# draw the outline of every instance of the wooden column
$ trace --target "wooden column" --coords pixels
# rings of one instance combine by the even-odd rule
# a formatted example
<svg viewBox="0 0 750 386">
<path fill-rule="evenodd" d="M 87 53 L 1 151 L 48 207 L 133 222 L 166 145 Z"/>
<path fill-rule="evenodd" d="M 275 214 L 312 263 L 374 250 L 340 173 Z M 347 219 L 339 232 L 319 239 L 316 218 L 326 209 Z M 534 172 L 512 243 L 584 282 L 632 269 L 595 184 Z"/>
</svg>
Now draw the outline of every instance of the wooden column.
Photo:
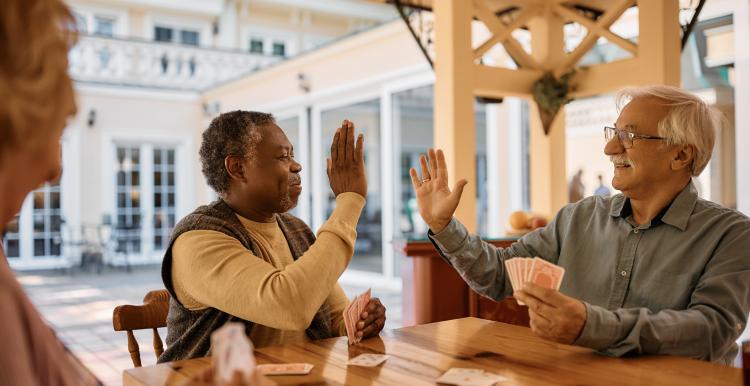
<svg viewBox="0 0 750 386">
<path fill-rule="evenodd" d="M 643 84 L 663 84 L 677 86 L 681 85 L 680 60 L 681 56 L 679 23 L 678 16 L 678 0 L 638 0 L 639 16 L 639 26 L 638 57 L 642 71 L 640 75 Z M 615 78 L 618 74 L 612 74 Z"/>
<path fill-rule="evenodd" d="M 530 99 L 530 194 L 531 210 L 552 216 L 564 205 L 568 202 L 566 168 L 565 141 L 565 124 L 564 109 L 560 110 L 550 129 L 549 134 L 545 136 L 535 103 Z M 551 12 L 545 12 L 530 20 L 529 26 L 532 36 L 532 56 L 544 71 L 552 71 L 565 59 L 564 45 L 563 20 Z"/>
<path fill-rule="evenodd" d="M 451 189 L 456 180 L 464 178 L 469 181 L 455 216 L 472 232 L 476 231 L 476 172 L 475 159 L 476 155 L 473 82 L 473 54 L 471 46 L 471 35 L 472 9 L 471 2 L 463 0 L 440 0 L 434 2 L 435 34 L 435 45 L 436 59 L 435 64 L 434 141 L 435 146 L 444 150 L 446 157 Z"/>
</svg>

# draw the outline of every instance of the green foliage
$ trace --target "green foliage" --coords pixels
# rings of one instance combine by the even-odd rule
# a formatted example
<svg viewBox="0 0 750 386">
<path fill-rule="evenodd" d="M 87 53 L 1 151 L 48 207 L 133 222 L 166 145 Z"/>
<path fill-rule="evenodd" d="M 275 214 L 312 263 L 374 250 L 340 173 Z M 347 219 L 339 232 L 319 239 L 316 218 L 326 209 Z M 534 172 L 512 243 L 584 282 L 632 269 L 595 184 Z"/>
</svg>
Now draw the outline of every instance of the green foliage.
<svg viewBox="0 0 750 386">
<path fill-rule="evenodd" d="M 533 96 L 540 109 L 546 110 L 550 112 L 557 112 L 563 106 L 574 99 L 568 97 L 569 92 L 572 91 L 569 83 L 576 70 L 571 70 L 558 79 L 550 72 L 545 73 L 535 84 L 533 90 Z"/>
<path fill-rule="evenodd" d="M 548 134 L 549 130 L 556 115 L 560 108 L 574 99 L 567 97 L 572 90 L 570 82 L 575 74 L 575 70 L 573 69 L 563 75 L 558 80 L 551 71 L 546 73 L 534 84 L 533 91 L 533 97 L 538 106 L 545 133 Z"/>
</svg>

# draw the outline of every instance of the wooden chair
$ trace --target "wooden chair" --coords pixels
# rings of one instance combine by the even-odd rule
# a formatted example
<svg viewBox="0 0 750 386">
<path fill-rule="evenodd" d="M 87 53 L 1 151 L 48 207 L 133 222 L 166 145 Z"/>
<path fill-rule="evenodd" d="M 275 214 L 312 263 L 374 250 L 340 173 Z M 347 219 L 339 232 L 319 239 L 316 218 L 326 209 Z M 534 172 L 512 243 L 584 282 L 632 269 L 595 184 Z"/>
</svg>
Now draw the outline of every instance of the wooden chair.
<svg viewBox="0 0 750 386">
<path fill-rule="evenodd" d="M 170 296 L 167 290 L 155 290 L 147 293 L 143 300 L 144 304 L 139 306 L 131 305 L 121 305 L 116 307 L 113 312 L 113 327 L 115 331 L 126 331 L 128 339 L 128 349 L 135 367 L 142 367 L 141 363 L 139 347 L 132 330 L 148 329 L 152 329 L 153 333 L 153 345 L 157 359 L 163 352 L 163 344 L 158 332 L 157 328 L 162 327 L 166 327 L 166 323 Z"/>
</svg>

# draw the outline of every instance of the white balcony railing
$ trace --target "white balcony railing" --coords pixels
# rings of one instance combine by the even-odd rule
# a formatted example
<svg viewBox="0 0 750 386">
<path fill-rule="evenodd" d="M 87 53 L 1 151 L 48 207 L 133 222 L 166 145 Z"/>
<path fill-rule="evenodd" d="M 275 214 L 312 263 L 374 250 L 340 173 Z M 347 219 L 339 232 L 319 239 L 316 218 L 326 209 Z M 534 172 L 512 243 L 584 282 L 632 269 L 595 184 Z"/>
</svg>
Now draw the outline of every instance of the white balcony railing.
<svg viewBox="0 0 750 386">
<path fill-rule="evenodd" d="M 200 90 L 267 66 L 281 60 L 283 58 L 235 51 L 221 50 L 168 43 L 128 39 L 121 39 L 97 36 L 81 35 L 77 44 L 69 53 L 70 71 L 75 81 L 155 88 L 187 90 Z"/>
</svg>

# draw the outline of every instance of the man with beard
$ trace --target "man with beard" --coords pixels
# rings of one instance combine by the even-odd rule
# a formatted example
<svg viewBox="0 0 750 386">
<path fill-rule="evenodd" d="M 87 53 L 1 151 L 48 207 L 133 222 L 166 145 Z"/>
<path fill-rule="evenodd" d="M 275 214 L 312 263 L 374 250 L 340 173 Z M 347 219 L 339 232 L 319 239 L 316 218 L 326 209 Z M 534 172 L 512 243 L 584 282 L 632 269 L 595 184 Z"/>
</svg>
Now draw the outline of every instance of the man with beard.
<svg viewBox="0 0 750 386">
<path fill-rule="evenodd" d="M 421 215 L 430 229 L 429 236 L 442 255 L 478 293 L 499 300 L 513 292 L 503 261 L 515 256 L 540 257 L 566 269 L 559 292 L 528 283 L 513 295 L 528 305 L 531 329 L 537 335 L 557 342 L 589 347 L 608 355 L 645 354 L 678 355 L 731 364 L 739 351 L 735 341 L 744 329 L 750 307 L 750 219 L 738 212 L 700 198 L 690 178 L 698 176 L 710 160 L 717 123 L 715 113 L 699 98 L 678 88 L 661 86 L 623 90 L 618 97 L 618 107 L 626 103 L 613 127 L 605 127 L 605 153 L 612 161 L 614 169 L 613 187 L 623 192 L 611 197 L 593 196 L 563 207 L 547 227 L 529 233 L 507 248 L 497 248 L 470 234 L 453 216 L 466 180 L 460 180 L 452 191 L 448 188 L 446 162 L 442 152 L 429 151 L 429 163 L 421 156 L 422 180 L 414 169 L 410 170 Z"/>
<path fill-rule="evenodd" d="M 318 232 L 317 239 L 302 221 L 286 213 L 295 206 L 301 191 L 300 177 L 301 165 L 295 160 L 292 145 L 270 114 L 234 110 L 217 116 L 204 133 L 200 153 L 203 173 L 208 183 L 219 194 L 219 199 L 210 205 L 200 207 L 176 224 L 163 260 L 162 279 L 171 296 L 168 322 L 167 349 L 158 360 L 162 362 L 208 355 L 210 348 L 210 333 L 229 321 L 243 322 L 250 340 L 258 347 L 345 335 L 342 313 L 349 301 L 337 282 L 353 255 L 357 224 L 367 194 L 362 135 L 355 140 L 353 123 L 345 121 L 335 134 L 327 167 L 331 188 L 336 196 L 336 208 Z M 374 297 L 357 323 L 357 336 L 369 337 L 377 335 L 385 324 L 385 307 Z"/>
</svg>

